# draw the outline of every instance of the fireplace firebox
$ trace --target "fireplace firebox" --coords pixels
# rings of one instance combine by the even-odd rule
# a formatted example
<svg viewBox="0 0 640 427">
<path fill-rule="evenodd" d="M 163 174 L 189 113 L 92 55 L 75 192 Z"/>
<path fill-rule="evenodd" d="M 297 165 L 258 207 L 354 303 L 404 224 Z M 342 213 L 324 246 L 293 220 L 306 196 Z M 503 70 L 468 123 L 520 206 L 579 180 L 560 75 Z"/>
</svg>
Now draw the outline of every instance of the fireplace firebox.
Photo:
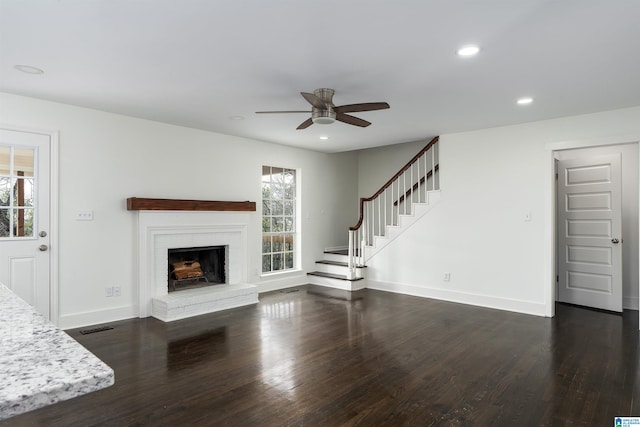
<svg viewBox="0 0 640 427">
<path fill-rule="evenodd" d="M 228 246 L 224 245 L 222 246 L 212 246 L 168 249 L 168 292 L 190 289 L 200 287 L 226 283 L 226 275 Z"/>
</svg>

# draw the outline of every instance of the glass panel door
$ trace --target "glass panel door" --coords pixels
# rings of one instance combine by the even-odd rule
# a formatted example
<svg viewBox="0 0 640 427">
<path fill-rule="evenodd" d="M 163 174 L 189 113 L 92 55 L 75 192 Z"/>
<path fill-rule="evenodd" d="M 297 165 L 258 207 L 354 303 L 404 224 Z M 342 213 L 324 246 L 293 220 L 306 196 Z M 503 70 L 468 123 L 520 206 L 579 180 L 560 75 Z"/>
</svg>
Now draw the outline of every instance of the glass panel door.
<svg viewBox="0 0 640 427">
<path fill-rule="evenodd" d="M 36 191 L 35 172 L 34 174 L 36 149 L 4 145 L 0 145 L 0 239 L 34 238 L 35 222 L 34 210 L 36 206 L 35 197 Z"/>
</svg>

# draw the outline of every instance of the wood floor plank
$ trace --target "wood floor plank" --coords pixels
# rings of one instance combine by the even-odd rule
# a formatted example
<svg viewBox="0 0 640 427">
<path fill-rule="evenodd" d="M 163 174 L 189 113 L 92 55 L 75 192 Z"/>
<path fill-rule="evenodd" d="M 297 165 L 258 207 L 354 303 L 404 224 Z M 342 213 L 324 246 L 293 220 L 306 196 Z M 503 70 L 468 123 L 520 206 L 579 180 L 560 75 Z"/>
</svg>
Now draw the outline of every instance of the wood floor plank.
<svg viewBox="0 0 640 427">
<path fill-rule="evenodd" d="M 76 329 L 68 332 L 115 370 L 116 382 L 112 387 L 0 422 L 0 426 L 343 426 L 482 426 L 505 425 L 538 426 L 581 426 L 612 425 L 613 416 L 640 416 L 640 377 L 638 343 L 638 313 L 627 311 L 621 315 L 558 304 L 555 318 L 550 319 L 370 290 L 349 293 L 310 285 L 298 288 L 297 292 L 261 294 L 259 304 L 168 323 L 151 318 L 109 323 L 115 329 L 82 336 Z"/>
</svg>

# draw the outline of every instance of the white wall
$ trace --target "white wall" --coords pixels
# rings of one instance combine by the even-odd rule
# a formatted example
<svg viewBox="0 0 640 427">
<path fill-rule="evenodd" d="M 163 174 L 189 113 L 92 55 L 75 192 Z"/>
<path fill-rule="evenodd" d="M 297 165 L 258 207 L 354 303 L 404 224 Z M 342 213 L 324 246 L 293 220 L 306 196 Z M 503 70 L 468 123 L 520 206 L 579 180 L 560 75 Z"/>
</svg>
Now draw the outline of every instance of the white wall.
<svg viewBox="0 0 640 427">
<path fill-rule="evenodd" d="M 331 155 L 149 121 L 35 99 L 0 93 L 0 123 L 39 130 L 59 131 L 60 163 L 59 247 L 51 249 L 59 254 L 59 299 L 60 325 L 68 328 L 136 316 L 137 271 L 135 257 L 136 213 L 125 210 L 125 199 L 130 196 L 260 201 L 260 167 L 263 163 L 301 169 L 303 254 L 302 266 L 305 271 L 264 278 L 255 274 L 259 269 L 260 222 L 257 215 L 250 231 L 251 253 L 249 281 L 259 285 L 262 291 L 306 283 L 305 272 L 312 270 L 324 247 L 346 244 L 346 229 L 357 219 L 357 199 L 374 191 L 426 144 L 426 140 L 398 146 Z M 545 215 L 550 152 L 544 147 L 569 140 L 580 146 L 580 141 L 603 138 L 621 143 L 640 140 L 640 107 L 596 114 L 440 136 L 441 202 L 426 216 L 367 263 L 370 287 L 536 314 L 545 314 L 545 262 L 550 255 L 545 240 Z M 94 209 L 95 220 L 88 223 L 73 220 L 77 209 Z M 122 286 L 122 297 L 105 298 L 105 286 Z M 442 281 L 443 272 L 451 272 L 451 282 Z M 532 221 L 523 222 L 523 214 L 530 210 Z"/>
<path fill-rule="evenodd" d="M 640 107 L 491 129 L 440 136 L 440 165 L 441 201 L 423 218 L 367 262 L 368 287 L 540 315 L 549 314 L 548 297 L 551 285 L 551 246 L 547 240 L 552 221 L 549 209 L 552 155 L 547 146 L 570 140 L 578 144 L 598 138 L 624 143 L 638 141 L 640 137 Z M 449 282 L 442 281 L 444 272 L 452 274 Z M 364 177 L 373 172 L 360 169 L 359 176 Z M 524 221 L 524 214 L 531 212 L 531 221 Z"/>
<path fill-rule="evenodd" d="M 556 151 L 555 157 L 560 160 L 590 157 L 611 154 L 621 154 L 622 194 L 622 237 L 623 241 L 622 262 L 623 294 L 623 308 L 638 310 L 638 299 L 639 247 L 638 242 L 639 226 L 638 208 L 639 210 L 638 175 L 638 144 L 627 144 L 625 145 L 614 145 L 610 146 Z"/>
<path fill-rule="evenodd" d="M 358 193 L 359 197 L 370 197 L 377 191 L 409 161 L 422 149 L 430 142 L 432 138 L 408 143 L 379 147 L 358 151 Z"/>
<path fill-rule="evenodd" d="M 327 154 L 154 122 L 41 100 L 0 93 L 0 120 L 3 124 L 39 130 L 59 131 L 60 160 L 59 205 L 59 248 L 55 248 L 59 258 L 59 322 L 62 327 L 72 327 L 136 316 L 137 272 L 135 244 L 137 213 L 126 210 L 125 198 L 138 197 L 256 201 L 258 206 L 249 234 L 251 258 L 249 263 L 248 282 L 260 285 L 261 292 L 307 282 L 305 271 L 260 278 L 260 189 L 261 166 L 265 164 L 301 169 L 302 198 L 302 268 L 310 272 L 325 247 L 347 244 L 347 227 L 356 221 L 357 213 L 357 157 L 354 153 Z M 94 221 L 74 221 L 74 213 L 80 209 L 93 209 Z M 122 286 L 122 297 L 106 298 L 104 289 L 108 286 Z"/>
</svg>

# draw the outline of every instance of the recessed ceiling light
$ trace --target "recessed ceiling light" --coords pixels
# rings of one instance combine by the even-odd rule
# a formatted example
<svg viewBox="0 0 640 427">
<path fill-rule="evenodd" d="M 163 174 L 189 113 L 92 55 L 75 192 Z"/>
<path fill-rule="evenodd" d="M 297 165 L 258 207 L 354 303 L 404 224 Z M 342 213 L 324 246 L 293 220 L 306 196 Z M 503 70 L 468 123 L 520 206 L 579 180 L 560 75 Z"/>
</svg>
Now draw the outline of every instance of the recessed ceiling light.
<svg viewBox="0 0 640 427">
<path fill-rule="evenodd" d="M 227 117 L 231 120 L 237 121 L 244 120 L 245 118 L 245 117 L 238 115 L 234 115 Z"/>
<path fill-rule="evenodd" d="M 327 140 L 330 138 L 327 136 L 320 136 L 319 139 L 323 140 Z"/>
<path fill-rule="evenodd" d="M 19 71 L 30 74 L 38 75 L 44 73 L 44 70 L 32 66 L 26 65 L 15 65 L 14 68 Z"/>
<path fill-rule="evenodd" d="M 457 51 L 458 56 L 464 57 L 468 57 L 476 55 L 479 51 L 480 50 L 478 46 L 474 45 L 469 45 L 459 48 Z"/>
<path fill-rule="evenodd" d="M 530 104 L 533 102 L 533 98 L 529 97 L 524 97 L 517 99 L 517 101 L 516 101 L 518 105 L 525 105 Z"/>
</svg>

